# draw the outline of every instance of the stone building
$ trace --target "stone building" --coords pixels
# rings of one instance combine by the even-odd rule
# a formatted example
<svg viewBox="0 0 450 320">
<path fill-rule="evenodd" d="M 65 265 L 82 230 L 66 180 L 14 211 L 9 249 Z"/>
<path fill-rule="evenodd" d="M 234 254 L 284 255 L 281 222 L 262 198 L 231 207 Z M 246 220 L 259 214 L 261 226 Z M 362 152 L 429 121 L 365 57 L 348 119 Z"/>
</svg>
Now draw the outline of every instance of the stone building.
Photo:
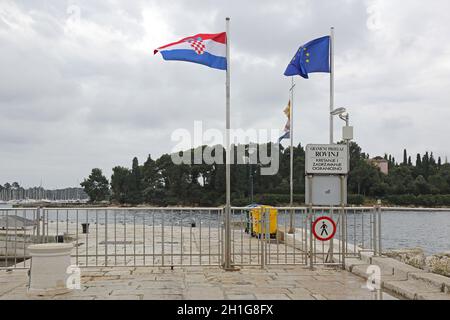
<svg viewBox="0 0 450 320">
<path fill-rule="evenodd" d="M 379 169 L 383 174 L 388 175 L 389 173 L 389 161 L 381 157 L 376 157 L 372 159 L 367 160 L 370 162 L 368 163 L 370 163 Z"/>
</svg>

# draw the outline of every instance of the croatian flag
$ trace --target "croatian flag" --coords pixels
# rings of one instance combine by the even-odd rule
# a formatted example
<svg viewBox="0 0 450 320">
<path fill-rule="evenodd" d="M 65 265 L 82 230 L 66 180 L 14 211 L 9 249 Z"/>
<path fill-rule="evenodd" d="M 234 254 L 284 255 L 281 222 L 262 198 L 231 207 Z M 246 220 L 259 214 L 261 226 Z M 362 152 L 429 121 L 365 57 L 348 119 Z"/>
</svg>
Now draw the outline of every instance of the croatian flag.
<svg viewBox="0 0 450 320">
<path fill-rule="evenodd" d="M 198 34 L 158 48 L 154 50 L 154 54 L 160 52 L 164 60 L 172 60 L 192 62 L 204 65 L 213 68 L 223 70 L 227 70 L 226 51 L 226 32 L 215 34 Z"/>
</svg>

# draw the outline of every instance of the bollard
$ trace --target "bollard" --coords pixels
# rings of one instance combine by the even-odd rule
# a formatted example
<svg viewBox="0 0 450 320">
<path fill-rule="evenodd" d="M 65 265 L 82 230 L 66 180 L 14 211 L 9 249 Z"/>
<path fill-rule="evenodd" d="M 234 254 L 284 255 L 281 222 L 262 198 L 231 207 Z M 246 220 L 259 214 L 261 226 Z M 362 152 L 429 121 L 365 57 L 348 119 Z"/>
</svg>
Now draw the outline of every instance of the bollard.
<svg viewBox="0 0 450 320">
<path fill-rule="evenodd" d="M 56 235 L 55 238 L 55 242 L 58 243 L 64 243 L 64 235 Z"/>
<path fill-rule="evenodd" d="M 381 200 L 378 200 L 377 203 L 377 212 L 378 228 L 377 233 L 378 239 L 378 255 L 381 256 L 382 256 L 382 236 L 381 234 L 382 230 L 381 209 Z"/>
<path fill-rule="evenodd" d="M 87 223 L 83 223 L 81 224 L 82 226 L 82 233 L 85 234 L 89 233 L 89 225 L 91 224 Z"/>
<path fill-rule="evenodd" d="M 44 244 L 30 245 L 28 248 L 31 258 L 31 266 L 29 276 L 29 281 L 28 294 L 31 295 L 45 296 L 63 294 L 71 291 L 67 286 L 66 282 L 68 278 L 67 270 L 71 263 L 70 255 L 73 245 L 71 244 L 54 244 L 48 243 Z"/>
<path fill-rule="evenodd" d="M 262 213 L 259 218 L 260 219 L 259 224 L 260 222 L 260 227 L 259 234 L 256 235 L 259 240 L 261 248 L 261 254 L 260 252 L 261 257 L 260 262 L 261 260 L 261 269 L 264 269 L 265 262 L 264 261 L 264 243 L 262 237 L 262 232 L 264 224 L 265 224 L 263 210 Z"/>
<path fill-rule="evenodd" d="M 37 243 L 41 243 L 42 242 L 41 233 L 41 209 L 39 206 L 36 210 L 36 237 Z"/>
</svg>

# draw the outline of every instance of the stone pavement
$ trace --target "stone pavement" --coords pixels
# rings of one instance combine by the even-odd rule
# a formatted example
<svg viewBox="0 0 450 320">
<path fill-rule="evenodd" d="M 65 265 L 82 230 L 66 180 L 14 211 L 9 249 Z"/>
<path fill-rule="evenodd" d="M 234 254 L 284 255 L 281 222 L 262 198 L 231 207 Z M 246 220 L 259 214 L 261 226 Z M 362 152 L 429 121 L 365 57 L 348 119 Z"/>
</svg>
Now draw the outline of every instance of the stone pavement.
<svg viewBox="0 0 450 320">
<path fill-rule="evenodd" d="M 40 299 L 107 300 L 118 299 L 141 300 L 179 300 L 183 299 L 216 300 L 228 299 L 237 300 L 348 300 L 370 300 L 376 298 L 375 294 L 365 288 L 365 280 L 345 270 L 340 270 L 321 268 L 312 271 L 302 266 L 291 267 L 283 266 L 279 267 L 270 267 L 263 270 L 259 268 L 245 268 L 235 272 L 226 272 L 216 267 L 191 267 L 174 269 L 154 267 L 120 268 L 88 268 L 82 269 L 82 288 L 65 295 L 49 297 L 31 297 L 27 295 L 27 270 L 0 271 L 0 300 L 19 299 Z M 383 292 L 383 299 L 396 299 L 390 295 Z"/>
</svg>

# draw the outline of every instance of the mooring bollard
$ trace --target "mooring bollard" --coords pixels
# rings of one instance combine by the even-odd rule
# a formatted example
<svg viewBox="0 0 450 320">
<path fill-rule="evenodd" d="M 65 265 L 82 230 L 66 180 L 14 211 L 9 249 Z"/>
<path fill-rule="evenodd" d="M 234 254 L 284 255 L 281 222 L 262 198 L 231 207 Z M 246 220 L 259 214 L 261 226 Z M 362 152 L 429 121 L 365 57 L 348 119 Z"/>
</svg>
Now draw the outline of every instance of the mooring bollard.
<svg viewBox="0 0 450 320">
<path fill-rule="evenodd" d="M 377 249 L 378 256 L 382 256 L 382 242 L 381 244 L 382 238 L 381 234 L 382 230 L 381 211 L 381 206 L 382 202 L 381 200 L 377 200 L 376 210 L 377 218 L 377 243 Z"/>
<path fill-rule="evenodd" d="M 91 224 L 87 223 L 83 223 L 81 224 L 82 226 L 82 233 L 85 234 L 89 233 L 89 225 Z"/>
<path fill-rule="evenodd" d="M 64 235 L 56 235 L 55 238 L 55 242 L 58 243 L 64 243 Z"/>
<path fill-rule="evenodd" d="M 63 294 L 71 291 L 66 284 L 68 277 L 67 270 L 71 263 L 70 256 L 73 244 L 69 243 L 65 244 L 60 243 L 56 244 L 48 243 L 46 244 L 42 244 L 30 245 L 28 248 L 31 258 L 31 266 L 29 276 L 30 276 L 29 283 L 28 294 L 33 295 L 46 296 L 50 295 Z"/>
</svg>

